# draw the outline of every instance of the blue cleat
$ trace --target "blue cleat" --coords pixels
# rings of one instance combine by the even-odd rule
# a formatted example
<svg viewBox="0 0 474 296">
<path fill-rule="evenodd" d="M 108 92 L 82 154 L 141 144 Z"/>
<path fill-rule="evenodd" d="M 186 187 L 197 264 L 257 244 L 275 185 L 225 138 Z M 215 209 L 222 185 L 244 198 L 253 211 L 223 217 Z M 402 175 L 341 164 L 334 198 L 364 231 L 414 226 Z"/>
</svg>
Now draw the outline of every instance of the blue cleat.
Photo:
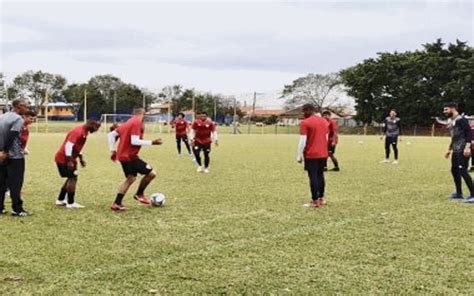
<svg viewBox="0 0 474 296">
<path fill-rule="evenodd" d="M 454 193 L 448 196 L 450 199 L 464 199 L 464 196 L 462 194 Z"/>
<path fill-rule="evenodd" d="M 471 196 L 469 197 L 465 200 L 463 201 L 466 203 L 473 203 L 474 205 L 474 196 Z"/>
</svg>

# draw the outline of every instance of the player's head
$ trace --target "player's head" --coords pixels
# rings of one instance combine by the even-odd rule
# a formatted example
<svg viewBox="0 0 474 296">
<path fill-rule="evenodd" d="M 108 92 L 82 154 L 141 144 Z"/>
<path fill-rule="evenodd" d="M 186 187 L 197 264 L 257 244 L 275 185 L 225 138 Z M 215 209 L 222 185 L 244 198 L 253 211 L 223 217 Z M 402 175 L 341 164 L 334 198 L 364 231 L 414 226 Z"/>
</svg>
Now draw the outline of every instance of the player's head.
<svg viewBox="0 0 474 296">
<path fill-rule="evenodd" d="M 178 120 L 179 119 L 183 119 L 185 116 L 185 114 L 181 112 L 180 111 L 177 115 Z"/>
<path fill-rule="evenodd" d="M 331 117 L 331 112 L 327 110 L 325 110 L 322 114 L 323 117 L 327 119 L 330 119 Z"/>
<path fill-rule="evenodd" d="M 302 111 L 305 118 L 307 118 L 311 116 L 315 113 L 316 109 L 313 104 L 306 104 L 302 106 Z"/>
<path fill-rule="evenodd" d="M 145 114 L 145 109 L 140 107 L 141 108 L 135 108 L 133 111 L 133 115 L 139 117 L 143 118 L 143 117 Z"/>
<path fill-rule="evenodd" d="M 389 115 L 390 117 L 395 118 L 397 115 L 397 111 L 395 109 L 391 109 L 393 110 L 390 110 Z"/>
<path fill-rule="evenodd" d="M 447 102 L 449 103 L 445 103 L 443 107 L 443 113 L 446 117 L 451 118 L 456 115 L 460 113 L 458 113 L 458 108 L 459 108 L 457 103 L 451 102 Z"/>
<path fill-rule="evenodd" d="M 113 123 L 109 129 L 110 133 L 111 132 L 117 129 L 119 126 L 117 123 L 114 123 L 114 125 Z"/>
<path fill-rule="evenodd" d="M 21 98 L 19 99 L 15 99 L 12 103 L 13 111 L 21 115 L 24 115 L 28 110 L 28 104 L 26 100 Z"/>
<path fill-rule="evenodd" d="M 32 111 L 33 110 L 27 110 L 23 116 L 25 121 L 25 122 L 27 125 L 32 124 L 35 120 L 37 116 L 36 112 Z"/>
<path fill-rule="evenodd" d="M 203 121 L 207 120 L 208 116 L 208 113 L 204 111 L 200 112 L 198 112 L 198 119 L 202 120 Z"/>
<path fill-rule="evenodd" d="M 92 119 L 88 120 L 87 121 L 85 125 L 87 129 L 90 133 L 93 133 L 97 131 L 100 127 L 101 126 L 100 122 L 99 122 L 95 120 L 90 120 Z"/>
</svg>

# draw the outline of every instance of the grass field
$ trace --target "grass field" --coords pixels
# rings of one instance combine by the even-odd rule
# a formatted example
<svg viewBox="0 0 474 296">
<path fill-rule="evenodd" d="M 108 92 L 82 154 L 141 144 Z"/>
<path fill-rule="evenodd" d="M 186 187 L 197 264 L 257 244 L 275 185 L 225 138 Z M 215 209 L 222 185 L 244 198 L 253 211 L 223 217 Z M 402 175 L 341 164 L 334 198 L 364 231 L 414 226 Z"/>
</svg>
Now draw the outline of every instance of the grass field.
<svg viewBox="0 0 474 296">
<path fill-rule="evenodd" d="M 306 209 L 301 206 L 309 198 L 307 179 L 302 167 L 295 162 L 297 135 L 221 135 L 221 146 L 213 150 L 210 175 L 198 175 L 190 158 L 176 156 L 174 141 L 170 135 L 164 135 L 165 146 L 142 149 L 142 157 L 157 169 L 159 176 L 147 193 L 161 191 L 167 196 L 167 207 L 151 208 L 138 204 L 128 195 L 124 201 L 132 209 L 125 213 L 114 213 L 109 210 L 117 185 L 123 178 L 120 166 L 109 161 L 104 133 L 90 136 L 84 152 L 89 166 L 80 172 L 77 199 L 88 208 L 71 211 L 55 208 L 54 204 L 61 182 L 52 159 L 64 134 L 32 134 L 24 195 L 26 206 L 36 215 L 26 218 L 0 217 L 0 294 L 161 294 L 338 294 L 474 294 L 474 230 L 473 225 L 474 207 L 444 197 L 453 191 L 448 162 L 441 157 L 448 143 L 448 138 L 405 138 L 400 147 L 401 162 L 399 166 L 378 164 L 383 157 L 383 143 L 376 137 L 343 136 L 337 153 L 342 167 L 341 173 L 328 173 L 327 199 L 330 205 L 321 209 Z"/>
</svg>

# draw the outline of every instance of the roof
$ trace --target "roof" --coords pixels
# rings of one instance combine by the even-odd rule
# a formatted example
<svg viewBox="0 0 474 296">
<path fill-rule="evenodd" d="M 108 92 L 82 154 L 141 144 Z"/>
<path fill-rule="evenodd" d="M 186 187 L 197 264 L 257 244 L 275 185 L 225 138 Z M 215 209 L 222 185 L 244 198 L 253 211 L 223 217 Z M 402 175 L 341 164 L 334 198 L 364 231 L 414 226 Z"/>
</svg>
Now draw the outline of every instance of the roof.
<svg viewBox="0 0 474 296">
<path fill-rule="evenodd" d="M 268 116 L 275 115 L 277 116 L 285 112 L 284 111 L 283 109 L 269 109 L 258 107 L 255 108 L 255 110 L 253 110 L 253 107 L 241 107 L 243 108 L 239 108 L 248 115 L 261 116 Z"/>
<path fill-rule="evenodd" d="M 58 102 L 57 102 L 51 102 L 53 103 L 43 104 L 43 106 L 52 107 L 70 107 L 75 106 L 80 104 L 76 103 L 72 103 Z"/>
</svg>

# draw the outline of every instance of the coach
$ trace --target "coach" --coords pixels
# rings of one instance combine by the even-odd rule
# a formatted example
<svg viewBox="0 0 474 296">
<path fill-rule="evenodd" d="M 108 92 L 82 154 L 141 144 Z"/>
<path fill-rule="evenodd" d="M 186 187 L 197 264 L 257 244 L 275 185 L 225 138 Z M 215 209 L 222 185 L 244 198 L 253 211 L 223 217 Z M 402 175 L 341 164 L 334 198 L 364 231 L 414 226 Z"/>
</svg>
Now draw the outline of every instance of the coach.
<svg viewBox="0 0 474 296">
<path fill-rule="evenodd" d="M 22 116 L 27 112 L 28 108 L 27 102 L 22 99 L 17 99 L 12 102 L 12 110 L 0 116 L 0 215 L 5 214 L 4 205 L 5 193 L 7 189 L 10 189 L 10 194 L 12 201 L 12 215 L 22 217 L 31 215 L 29 212 L 25 211 L 22 205 L 21 192 L 23 186 L 25 166 L 24 154 L 22 148 L 20 135 L 24 122 Z"/>
</svg>

